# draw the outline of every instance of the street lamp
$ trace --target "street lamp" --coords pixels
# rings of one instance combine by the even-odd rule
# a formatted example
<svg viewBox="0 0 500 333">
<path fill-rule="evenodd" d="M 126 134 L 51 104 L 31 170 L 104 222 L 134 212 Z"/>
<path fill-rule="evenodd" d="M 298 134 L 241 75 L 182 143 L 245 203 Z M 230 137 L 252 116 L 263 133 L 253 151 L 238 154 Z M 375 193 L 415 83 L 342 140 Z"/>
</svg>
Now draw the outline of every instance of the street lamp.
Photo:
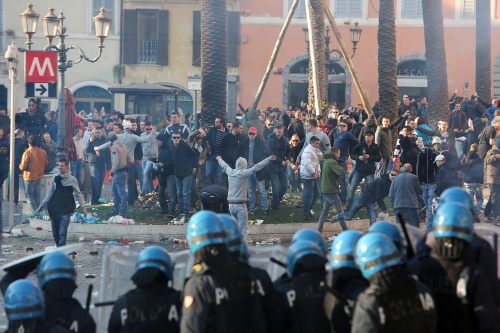
<svg viewBox="0 0 500 333">
<path fill-rule="evenodd" d="M 44 26 L 44 36 L 47 38 L 48 44 L 43 51 L 56 51 L 58 54 L 58 80 L 57 84 L 58 104 L 58 111 L 57 155 L 58 159 L 66 156 L 65 100 L 64 88 L 65 84 L 65 71 L 83 60 L 93 63 L 99 60 L 102 54 L 104 40 L 108 36 L 112 19 L 107 16 L 105 8 L 101 8 L 99 14 L 93 18 L 95 26 L 95 32 L 98 42 L 99 54 L 93 59 L 87 57 L 81 47 L 74 45 L 66 47 L 65 43 L 66 33 L 66 28 L 64 25 L 65 18 L 62 11 L 58 17 L 54 14 L 54 8 L 51 7 L 48 14 L 42 18 Z M 30 49 L 32 36 L 36 31 L 37 22 L 39 15 L 32 10 L 33 5 L 29 3 L 28 8 L 25 12 L 20 14 L 22 19 L 25 33 L 28 39 L 27 43 Z M 79 58 L 77 61 L 67 60 L 67 55 L 68 51 L 73 49 L 77 50 L 79 54 Z M 59 37 L 59 45 L 51 45 L 54 37 Z"/>
<path fill-rule="evenodd" d="M 28 45 L 28 50 L 31 50 L 31 45 L 33 44 L 31 40 L 34 33 L 35 34 L 36 33 L 38 21 L 40 15 L 33 11 L 33 6 L 31 3 L 27 5 L 27 9 L 22 13 L 20 13 L 22 23 L 23 27 L 23 32 L 26 34 L 27 40 L 26 44 Z"/>
<path fill-rule="evenodd" d="M 362 33 L 362 29 L 358 27 L 359 23 L 357 22 L 355 22 L 355 26 L 354 27 L 350 29 L 350 35 L 351 41 L 353 44 L 353 53 L 351 57 L 351 58 L 354 57 L 357 47 L 356 47 L 358 42 L 360 41 L 361 33 Z"/>
</svg>

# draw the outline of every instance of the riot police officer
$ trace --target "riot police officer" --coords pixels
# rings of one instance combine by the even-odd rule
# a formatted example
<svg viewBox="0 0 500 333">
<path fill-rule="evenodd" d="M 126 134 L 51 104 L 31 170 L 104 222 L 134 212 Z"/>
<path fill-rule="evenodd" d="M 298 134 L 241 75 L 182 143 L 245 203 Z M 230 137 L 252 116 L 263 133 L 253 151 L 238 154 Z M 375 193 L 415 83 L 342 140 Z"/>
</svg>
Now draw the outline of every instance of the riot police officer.
<svg viewBox="0 0 500 333">
<path fill-rule="evenodd" d="M 113 308 L 108 325 L 108 333 L 131 332 L 180 332 L 180 326 L 181 307 L 180 292 L 168 287 L 168 282 L 172 279 L 173 275 L 171 259 L 166 250 L 158 246 L 150 246 L 141 251 L 136 260 L 135 268 L 135 272 L 131 279 L 137 287 L 118 299 Z"/>
<path fill-rule="evenodd" d="M 352 326 L 352 333 L 371 332 L 436 332 L 436 312 L 434 301 L 428 288 L 423 284 L 415 280 L 407 274 L 401 263 L 401 255 L 392 241 L 386 235 L 376 232 L 366 234 L 359 239 L 356 245 L 355 259 L 364 277 L 369 280 L 370 286 L 359 296 L 356 304 Z"/>
<path fill-rule="evenodd" d="M 185 333 L 216 332 L 265 332 L 266 328 L 261 305 L 258 295 L 254 293 L 253 278 L 245 267 L 232 260 L 227 247 L 227 235 L 223 223 L 216 213 L 209 211 L 200 211 L 192 216 L 187 227 L 187 238 L 190 250 L 193 254 L 195 263 L 191 277 L 186 283 L 183 292 L 183 313 L 181 323 L 181 331 Z"/>
<path fill-rule="evenodd" d="M 245 267 L 250 273 L 254 280 L 255 290 L 254 292 L 258 294 L 261 301 L 262 307 L 266 320 L 267 332 L 273 332 L 275 326 L 274 322 L 276 318 L 274 314 L 276 310 L 273 303 L 274 290 L 272 281 L 266 270 L 249 265 L 249 258 L 248 249 L 245 243 L 242 242 L 242 236 L 237 221 L 231 215 L 225 214 L 218 214 L 224 224 L 227 235 L 228 250 L 229 250 L 231 257 Z"/>
<path fill-rule="evenodd" d="M 290 245 L 287 257 L 287 272 L 290 282 L 288 283 L 275 284 L 277 309 L 281 310 L 277 315 L 278 317 L 276 321 L 279 325 L 275 331 L 278 332 L 309 332 L 314 333 L 330 332 L 330 325 L 324 310 L 325 289 L 323 287 L 325 279 L 325 267 L 326 259 L 324 253 L 319 246 L 312 242 L 307 240 L 298 240 Z"/>
<path fill-rule="evenodd" d="M 45 306 L 41 290 L 30 280 L 20 279 L 10 284 L 5 292 L 4 307 L 8 321 L 7 333 L 63 333 L 70 332 L 62 327 L 53 325 L 44 320 Z"/>
<path fill-rule="evenodd" d="M 332 269 L 327 273 L 326 284 L 326 292 L 324 304 L 326 314 L 330 322 L 332 332 L 340 333 L 343 332 L 349 333 L 351 330 L 351 322 L 355 305 L 358 295 L 366 289 L 369 285 L 368 281 L 363 277 L 354 260 L 354 248 L 357 241 L 362 235 L 361 231 L 349 230 L 341 233 L 337 236 L 332 244 L 331 255 L 329 259 Z"/>
<path fill-rule="evenodd" d="M 310 241 L 314 243 L 321 249 L 325 256 L 328 254 L 328 250 L 325 242 L 320 232 L 319 232 L 315 229 L 306 228 L 298 231 L 292 236 L 291 245 L 300 240 L 306 240 Z"/>
<path fill-rule="evenodd" d="M 409 267 L 412 273 L 418 276 L 421 281 L 430 287 L 435 297 L 438 316 L 437 327 L 438 332 L 497 332 L 498 326 L 498 309 L 488 281 L 482 268 L 476 263 L 466 258 L 465 254 L 473 235 L 473 217 L 468 208 L 460 203 L 450 202 L 439 207 L 433 221 L 433 231 L 436 243 L 434 250 L 431 254 L 420 256 L 410 263 Z"/>
<path fill-rule="evenodd" d="M 401 237 L 399 230 L 396 225 L 390 222 L 386 221 L 378 221 L 370 226 L 369 232 L 378 232 L 383 234 L 390 238 L 400 253 L 403 259 L 406 255 L 406 250 Z"/>
<path fill-rule="evenodd" d="M 54 251 L 44 255 L 38 266 L 38 275 L 39 285 L 44 294 L 45 306 L 45 319 L 47 322 L 59 325 L 73 332 L 86 333 L 94 333 L 96 330 L 96 325 L 93 319 L 87 311 L 83 309 L 80 303 L 75 299 L 72 296 L 77 287 L 76 282 L 76 270 L 73 261 L 64 253 L 60 251 Z M 35 268 L 36 261 L 23 266 L 16 270 L 11 270 L 2 280 L 0 284 L 3 292 L 13 281 L 24 278 Z"/>
</svg>

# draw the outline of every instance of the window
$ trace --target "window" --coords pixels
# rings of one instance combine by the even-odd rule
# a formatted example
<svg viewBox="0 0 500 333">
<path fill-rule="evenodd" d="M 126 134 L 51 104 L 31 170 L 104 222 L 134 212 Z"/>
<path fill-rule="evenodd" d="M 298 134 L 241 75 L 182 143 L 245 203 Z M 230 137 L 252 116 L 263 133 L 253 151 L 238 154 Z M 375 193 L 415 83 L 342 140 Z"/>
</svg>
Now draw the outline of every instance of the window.
<svg viewBox="0 0 500 333">
<path fill-rule="evenodd" d="M 93 34 L 95 32 L 95 28 L 93 20 L 93 17 L 97 16 L 100 12 L 100 8 L 102 7 L 106 8 L 106 13 L 112 20 L 112 22 L 110 28 L 110 34 L 114 34 L 114 25 L 115 21 L 114 12 L 115 14 L 114 7 L 114 0 L 93 0 L 93 5 L 92 9 L 93 11 L 91 19 L 91 30 Z"/>
<path fill-rule="evenodd" d="M 474 19 L 475 17 L 475 0 L 461 0 L 463 1 L 462 14 L 462 18 L 465 19 Z"/>
<path fill-rule="evenodd" d="M 402 7 L 402 18 L 405 19 L 419 19 L 423 18 L 422 5 L 422 0 L 403 0 Z"/>
<path fill-rule="evenodd" d="M 124 24 L 122 51 L 124 64 L 155 64 L 164 66 L 168 64 L 168 11 L 160 10 L 124 10 Z"/>
<path fill-rule="evenodd" d="M 362 0 L 335 0 L 335 7 L 334 14 L 336 18 L 362 18 Z"/>
<path fill-rule="evenodd" d="M 227 14 L 227 43 L 228 47 L 227 66 L 235 67 L 239 66 L 240 35 L 240 13 L 228 11 Z M 193 11 L 193 43 L 192 66 L 201 66 L 201 11 Z"/>
<path fill-rule="evenodd" d="M 304 18 L 308 17 L 306 15 L 305 0 L 299 0 L 299 4 L 298 4 L 293 17 L 298 18 Z M 294 0 L 288 0 L 288 10 L 290 9 L 292 5 Z"/>
</svg>

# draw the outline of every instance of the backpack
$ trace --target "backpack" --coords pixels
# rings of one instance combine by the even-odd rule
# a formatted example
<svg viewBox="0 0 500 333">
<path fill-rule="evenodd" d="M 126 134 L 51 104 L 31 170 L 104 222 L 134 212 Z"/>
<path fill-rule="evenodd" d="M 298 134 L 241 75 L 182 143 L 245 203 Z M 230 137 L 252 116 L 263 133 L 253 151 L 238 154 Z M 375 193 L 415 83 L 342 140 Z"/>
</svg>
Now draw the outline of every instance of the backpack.
<svg viewBox="0 0 500 333">
<path fill-rule="evenodd" d="M 330 124 L 324 124 L 323 127 L 323 134 L 324 132 L 327 136 L 328 135 L 330 130 L 333 128 L 334 128 L 334 126 Z"/>
</svg>

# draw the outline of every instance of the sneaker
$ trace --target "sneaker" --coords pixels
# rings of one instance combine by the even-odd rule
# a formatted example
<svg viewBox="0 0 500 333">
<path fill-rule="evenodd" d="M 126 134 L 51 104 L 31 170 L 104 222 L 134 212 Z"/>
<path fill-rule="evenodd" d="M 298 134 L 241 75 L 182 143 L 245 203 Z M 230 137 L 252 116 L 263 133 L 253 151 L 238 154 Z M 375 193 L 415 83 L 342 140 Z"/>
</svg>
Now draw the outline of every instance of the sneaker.
<svg viewBox="0 0 500 333">
<path fill-rule="evenodd" d="M 330 220 L 331 223 L 337 222 L 339 219 L 339 215 L 341 214 L 336 214 L 338 215 L 334 215 Z"/>
<path fill-rule="evenodd" d="M 387 213 L 382 212 L 378 214 L 378 218 L 387 219 L 389 216 L 389 214 Z"/>
<path fill-rule="evenodd" d="M 310 215 L 305 215 L 304 217 L 304 221 L 307 222 L 311 221 L 311 219 Z"/>
<path fill-rule="evenodd" d="M 266 216 L 270 214 L 269 210 L 268 209 L 264 209 L 266 210 L 263 210 L 265 215 L 266 215 Z"/>
<path fill-rule="evenodd" d="M 107 202 L 105 199 L 101 198 L 99 198 L 98 201 L 100 204 L 106 204 Z"/>
<path fill-rule="evenodd" d="M 253 214 L 256 212 L 254 210 L 250 210 L 249 209 L 248 214 Z"/>
<path fill-rule="evenodd" d="M 197 210 L 193 208 L 193 210 L 192 208 L 189 212 L 189 214 L 194 214 L 198 211 Z"/>
</svg>

